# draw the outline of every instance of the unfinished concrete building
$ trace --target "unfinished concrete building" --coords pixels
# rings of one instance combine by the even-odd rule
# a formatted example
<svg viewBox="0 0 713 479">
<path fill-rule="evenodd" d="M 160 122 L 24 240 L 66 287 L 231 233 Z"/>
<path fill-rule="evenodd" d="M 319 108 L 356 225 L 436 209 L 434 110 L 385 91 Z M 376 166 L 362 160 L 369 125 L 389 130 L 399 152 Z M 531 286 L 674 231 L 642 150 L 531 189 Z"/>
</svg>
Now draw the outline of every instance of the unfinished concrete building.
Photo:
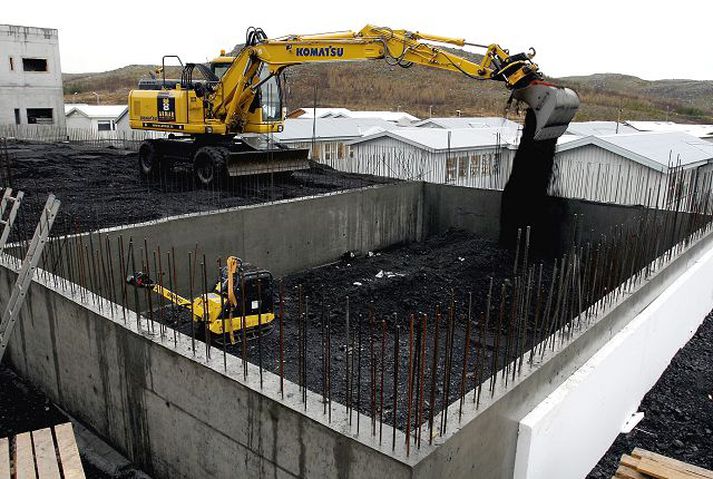
<svg viewBox="0 0 713 479">
<path fill-rule="evenodd" d="M 61 128 L 65 127 L 64 103 L 58 37 L 58 33 L 56 29 L 11 25 L 0 25 L 0 50 L 2 57 L 0 61 L 0 124 L 25 125 L 51 125 Z"/>
</svg>

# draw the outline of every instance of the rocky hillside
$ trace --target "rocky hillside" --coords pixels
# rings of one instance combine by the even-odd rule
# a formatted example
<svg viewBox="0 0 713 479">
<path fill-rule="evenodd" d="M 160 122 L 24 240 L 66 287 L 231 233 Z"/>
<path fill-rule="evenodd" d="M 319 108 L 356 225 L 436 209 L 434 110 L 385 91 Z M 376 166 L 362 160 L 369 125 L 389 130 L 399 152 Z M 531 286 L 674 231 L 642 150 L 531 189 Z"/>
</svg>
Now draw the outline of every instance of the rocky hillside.
<svg viewBox="0 0 713 479">
<path fill-rule="evenodd" d="M 302 65 L 289 69 L 286 74 L 288 108 L 312 106 L 316 100 L 318 106 L 329 106 L 376 110 L 404 110 L 421 117 L 427 117 L 430 109 L 434 116 L 455 116 L 458 109 L 463 116 L 502 115 L 508 92 L 497 82 L 478 82 L 460 75 L 414 66 L 409 69 L 390 66 L 380 61 Z M 647 81 L 636 77 L 618 74 L 595 74 L 590 76 L 569 77 L 552 80 L 573 88 L 580 94 L 583 104 L 576 118 L 581 121 L 616 119 L 667 119 L 683 122 L 713 123 L 713 81 L 671 80 Z M 65 102 L 96 102 L 93 92 L 98 93 L 102 104 L 125 104 L 130 89 L 134 87 L 140 78 L 147 78 L 156 67 L 149 65 L 132 65 L 108 72 L 64 75 Z M 171 70 L 167 75 L 177 77 L 177 72 Z"/>
</svg>

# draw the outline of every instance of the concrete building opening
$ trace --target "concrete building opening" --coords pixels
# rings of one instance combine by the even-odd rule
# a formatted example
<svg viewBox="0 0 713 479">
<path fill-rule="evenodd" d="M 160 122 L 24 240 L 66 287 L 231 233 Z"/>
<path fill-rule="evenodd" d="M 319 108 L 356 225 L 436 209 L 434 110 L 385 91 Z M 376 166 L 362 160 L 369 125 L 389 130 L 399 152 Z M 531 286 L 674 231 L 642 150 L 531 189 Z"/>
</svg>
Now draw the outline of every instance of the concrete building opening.
<svg viewBox="0 0 713 479">
<path fill-rule="evenodd" d="M 47 59 L 35 58 L 22 58 L 23 66 L 23 70 L 27 72 L 44 72 L 48 71 L 48 66 Z"/>
<path fill-rule="evenodd" d="M 15 108 L 14 110 L 15 124 L 19 125 L 21 122 L 20 110 L 19 108 Z"/>
<path fill-rule="evenodd" d="M 14 61 L 13 57 L 9 57 L 9 63 L 11 72 L 12 71 L 14 71 Z"/>
<path fill-rule="evenodd" d="M 27 118 L 28 124 L 53 124 L 53 109 L 49 108 L 27 108 Z"/>
</svg>

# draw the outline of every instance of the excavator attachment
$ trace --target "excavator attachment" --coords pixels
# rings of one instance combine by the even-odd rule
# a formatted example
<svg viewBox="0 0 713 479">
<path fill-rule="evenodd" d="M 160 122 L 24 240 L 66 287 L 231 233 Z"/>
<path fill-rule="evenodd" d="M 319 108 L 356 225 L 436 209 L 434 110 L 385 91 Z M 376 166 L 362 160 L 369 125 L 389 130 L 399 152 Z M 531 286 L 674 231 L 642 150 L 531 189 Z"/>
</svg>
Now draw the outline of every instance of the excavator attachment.
<svg viewBox="0 0 713 479">
<path fill-rule="evenodd" d="M 534 112 L 536 119 L 536 126 L 534 140 L 539 141 L 557 138 L 564 134 L 577 111 L 580 104 L 577 94 L 571 89 L 557 86 L 537 80 L 532 82 L 527 86 L 513 91 L 512 97 L 527 104 Z"/>
<path fill-rule="evenodd" d="M 309 149 L 279 148 L 271 148 L 269 149 L 259 149 L 244 151 L 233 151 L 228 154 L 226 165 L 228 174 L 233 177 L 274 173 L 291 172 L 310 168 L 308 157 Z"/>
</svg>

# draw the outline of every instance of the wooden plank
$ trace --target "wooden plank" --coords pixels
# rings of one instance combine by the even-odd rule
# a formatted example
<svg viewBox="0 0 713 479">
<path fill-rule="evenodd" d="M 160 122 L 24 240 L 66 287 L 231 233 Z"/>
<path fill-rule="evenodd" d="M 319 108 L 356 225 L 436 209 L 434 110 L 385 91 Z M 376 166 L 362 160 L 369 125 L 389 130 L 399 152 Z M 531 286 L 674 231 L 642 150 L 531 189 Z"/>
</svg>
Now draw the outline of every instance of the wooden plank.
<svg viewBox="0 0 713 479">
<path fill-rule="evenodd" d="M 15 467 L 16 479 L 37 479 L 35 469 L 34 458 L 33 454 L 31 437 L 29 432 L 18 434 L 15 438 Z"/>
<path fill-rule="evenodd" d="M 636 470 L 640 459 L 627 455 L 622 455 L 622 457 L 620 461 L 620 464 L 626 467 Z"/>
<path fill-rule="evenodd" d="M 35 456 L 35 460 L 37 465 L 38 479 L 61 479 L 58 462 L 51 430 L 49 428 L 45 428 L 32 432 L 32 438 L 34 446 Z"/>
<path fill-rule="evenodd" d="M 648 479 L 647 477 L 636 470 L 626 466 L 620 465 L 617 469 L 615 473 L 614 478 L 619 479 Z"/>
<path fill-rule="evenodd" d="M 0 479 L 10 479 L 10 461 L 9 440 L 6 438 L 0 438 Z"/>
<path fill-rule="evenodd" d="M 713 479 L 713 471 L 706 469 L 681 461 L 646 450 L 638 448 L 635 448 L 631 455 L 640 458 L 647 458 L 655 462 L 668 465 L 673 468 L 693 474 L 693 477 L 701 477 L 707 479 Z"/>
<path fill-rule="evenodd" d="M 84 479 L 85 477 L 71 422 L 55 426 L 55 433 L 64 479 Z"/>
<path fill-rule="evenodd" d="M 640 459 L 640 461 L 637 470 L 643 473 L 651 476 L 657 479 L 685 479 L 702 478 L 702 476 L 694 475 L 690 474 L 675 467 L 655 461 L 647 457 L 645 457 Z"/>
</svg>

